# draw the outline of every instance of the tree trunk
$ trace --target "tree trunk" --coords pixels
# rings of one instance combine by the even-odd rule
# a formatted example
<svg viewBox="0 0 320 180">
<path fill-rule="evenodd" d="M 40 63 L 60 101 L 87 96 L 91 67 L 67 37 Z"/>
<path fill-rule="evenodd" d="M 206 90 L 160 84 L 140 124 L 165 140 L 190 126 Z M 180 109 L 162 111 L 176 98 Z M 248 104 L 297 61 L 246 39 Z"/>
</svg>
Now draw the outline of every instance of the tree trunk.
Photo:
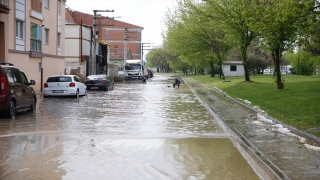
<svg viewBox="0 0 320 180">
<path fill-rule="evenodd" d="M 212 61 L 210 61 L 209 66 L 210 64 L 211 72 L 211 77 L 215 77 L 214 70 L 214 66 Z"/>
<path fill-rule="evenodd" d="M 250 79 L 248 67 L 247 63 L 245 63 L 244 66 L 245 77 L 245 81 L 250 82 Z"/>
<path fill-rule="evenodd" d="M 224 77 L 224 75 L 222 67 L 222 62 L 220 59 L 219 63 L 220 61 L 219 68 L 219 78 L 222 79 L 220 78 Z"/>
<path fill-rule="evenodd" d="M 247 66 L 248 60 L 246 50 L 246 48 L 243 48 L 241 51 L 243 61 L 244 69 L 245 77 L 245 81 L 250 82 L 249 70 L 248 65 Z"/>
<path fill-rule="evenodd" d="M 219 65 L 219 79 L 223 78 L 222 77 L 222 67 L 223 66 Z"/>
<path fill-rule="evenodd" d="M 284 84 L 282 83 L 280 69 L 280 55 L 281 57 L 280 49 L 277 49 L 276 51 L 275 66 L 275 71 L 277 78 L 277 89 L 279 90 L 284 88 Z"/>
</svg>

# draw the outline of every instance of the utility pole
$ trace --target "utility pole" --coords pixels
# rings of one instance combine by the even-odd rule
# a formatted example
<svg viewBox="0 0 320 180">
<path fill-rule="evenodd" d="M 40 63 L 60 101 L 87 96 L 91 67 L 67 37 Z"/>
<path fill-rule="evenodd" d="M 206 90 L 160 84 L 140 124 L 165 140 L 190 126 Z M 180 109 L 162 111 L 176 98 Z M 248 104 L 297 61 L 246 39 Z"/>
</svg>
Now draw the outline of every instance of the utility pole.
<svg viewBox="0 0 320 180">
<path fill-rule="evenodd" d="M 146 50 L 152 50 L 149 48 L 145 49 L 145 47 L 153 47 L 151 46 L 145 46 L 145 44 L 154 44 L 152 43 L 141 43 L 141 64 L 143 64 L 143 53 L 144 55 L 143 51 Z M 144 71 L 141 72 L 143 72 L 143 76 L 145 76 Z"/>
<path fill-rule="evenodd" d="M 155 44 L 153 43 L 141 43 L 141 61 L 143 61 L 143 53 L 144 55 L 143 50 L 152 50 L 152 48 L 149 48 L 153 46 L 145 46 L 145 44 Z M 145 47 L 150 47 L 146 49 L 145 48 Z"/>
<path fill-rule="evenodd" d="M 92 74 L 96 74 L 96 26 L 97 26 L 96 22 L 97 16 L 97 12 L 114 12 L 114 10 L 93 10 L 94 14 L 93 19 L 93 38 L 92 55 Z M 109 26 L 107 25 L 99 25 L 102 26 Z"/>
<path fill-rule="evenodd" d="M 127 42 L 129 38 L 128 35 L 129 31 L 128 28 L 125 28 L 124 31 L 124 69 L 125 67 L 125 66 L 127 58 Z"/>
</svg>

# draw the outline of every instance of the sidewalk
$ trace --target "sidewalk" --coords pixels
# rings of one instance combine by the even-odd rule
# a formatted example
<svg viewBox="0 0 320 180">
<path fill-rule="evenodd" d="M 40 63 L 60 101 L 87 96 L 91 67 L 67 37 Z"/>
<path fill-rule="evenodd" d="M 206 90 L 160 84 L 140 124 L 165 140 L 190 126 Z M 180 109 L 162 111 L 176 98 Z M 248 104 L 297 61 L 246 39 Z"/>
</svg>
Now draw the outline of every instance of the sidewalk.
<svg viewBox="0 0 320 180">
<path fill-rule="evenodd" d="M 268 170 L 261 165 L 260 170 L 268 174 L 270 179 L 291 179 L 295 180 L 308 179 L 320 179 L 320 139 L 310 134 L 298 130 L 280 122 L 273 118 L 268 116 L 262 112 L 239 102 L 213 88 L 206 87 L 190 78 L 186 77 L 182 77 L 184 81 L 195 94 L 200 98 L 202 102 L 216 114 L 218 118 L 222 120 L 232 134 L 234 134 L 242 147 L 249 157 L 250 156 L 255 161 L 254 165 L 260 166 L 260 162 L 269 167 Z M 259 158 L 259 162 L 253 158 L 254 157 Z M 270 174 L 274 173 L 274 177 Z M 273 172 L 268 172 L 269 169 Z"/>
</svg>

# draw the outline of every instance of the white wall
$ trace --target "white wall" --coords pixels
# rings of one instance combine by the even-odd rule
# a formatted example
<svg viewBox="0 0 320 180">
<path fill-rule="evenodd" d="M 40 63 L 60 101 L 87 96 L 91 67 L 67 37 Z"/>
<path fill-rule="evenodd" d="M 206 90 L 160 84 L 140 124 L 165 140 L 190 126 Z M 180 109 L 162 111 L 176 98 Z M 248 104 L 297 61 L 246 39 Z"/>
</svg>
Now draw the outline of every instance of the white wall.
<svg viewBox="0 0 320 180">
<path fill-rule="evenodd" d="M 242 65 L 236 65 L 237 67 L 237 71 L 230 71 L 230 66 L 232 65 L 222 65 L 223 73 L 224 71 L 224 76 L 243 76 L 245 75 L 244 70 L 244 66 Z"/>
</svg>

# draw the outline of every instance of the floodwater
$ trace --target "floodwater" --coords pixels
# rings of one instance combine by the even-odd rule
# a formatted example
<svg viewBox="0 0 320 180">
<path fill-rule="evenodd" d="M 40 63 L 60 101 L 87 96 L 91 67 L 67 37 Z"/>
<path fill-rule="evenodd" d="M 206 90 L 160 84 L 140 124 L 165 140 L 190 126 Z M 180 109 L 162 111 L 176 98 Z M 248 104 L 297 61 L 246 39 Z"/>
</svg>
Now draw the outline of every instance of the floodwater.
<svg viewBox="0 0 320 180">
<path fill-rule="evenodd" d="M 15 119 L 0 118 L 0 179 L 8 180 L 15 179 L 114 179 L 128 180 L 149 179 L 169 180 L 173 179 L 204 180 L 236 179 L 251 180 L 260 179 L 230 140 L 227 132 L 184 83 L 180 88 L 172 88 L 173 78 L 156 75 L 146 83 L 116 83 L 113 91 L 89 91 L 87 96 L 78 99 L 68 98 L 39 98 L 36 112 L 19 113 Z"/>
</svg>

